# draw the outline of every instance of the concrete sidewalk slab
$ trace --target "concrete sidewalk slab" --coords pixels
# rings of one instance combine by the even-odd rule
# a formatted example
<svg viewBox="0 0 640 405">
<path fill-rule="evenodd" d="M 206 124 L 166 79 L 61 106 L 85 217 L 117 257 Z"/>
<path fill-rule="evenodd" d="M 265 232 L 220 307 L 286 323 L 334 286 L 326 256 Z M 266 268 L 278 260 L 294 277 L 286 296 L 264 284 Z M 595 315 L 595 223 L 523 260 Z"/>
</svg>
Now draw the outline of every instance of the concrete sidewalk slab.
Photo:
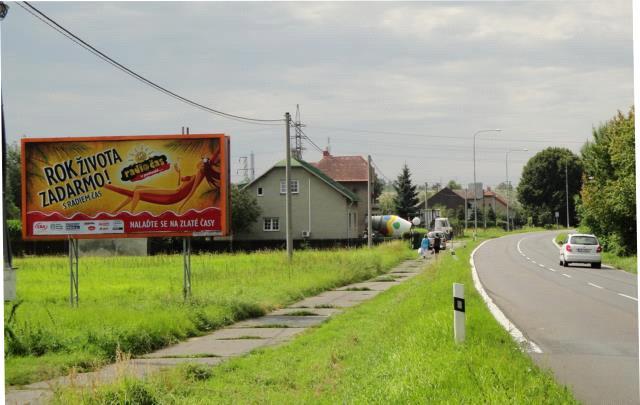
<svg viewBox="0 0 640 405">
<path fill-rule="evenodd" d="M 317 325 L 327 320 L 329 316 L 298 316 L 276 315 L 267 315 L 258 318 L 242 321 L 234 324 L 234 327 L 239 328 L 243 328 L 247 327 L 252 328 L 258 327 L 283 326 L 290 328 L 304 328 Z"/>
</svg>

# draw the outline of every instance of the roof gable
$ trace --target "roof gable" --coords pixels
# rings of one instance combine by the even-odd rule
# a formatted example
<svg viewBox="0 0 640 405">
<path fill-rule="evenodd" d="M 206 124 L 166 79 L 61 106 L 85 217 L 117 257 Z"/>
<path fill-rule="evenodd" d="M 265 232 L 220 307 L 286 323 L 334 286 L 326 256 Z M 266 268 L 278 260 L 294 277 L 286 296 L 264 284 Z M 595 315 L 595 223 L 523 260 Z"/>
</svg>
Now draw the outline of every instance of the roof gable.
<svg viewBox="0 0 640 405">
<path fill-rule="evenodd" d="M 358 199 L 357 195 L 352 192 L 348 189 L 337 182 L 321 170 L 307 162 L 302 160 L 298 160 L 294 158 L 291 158 L 291 167 L 300 167 L 315 176 L 340 193 L 352 201 L 356 202 Z M 284 168 L 287 162 L 283 159 L 275 164 L 268 170 L 244 187 L 245 189 L 266 175 L 276 168 Z"/>
<path fill-rule="evenodd" d="M 333 156 L 326 152 L 325 152 L 322 159 L 318 162 L 312 163 L 310 164 L 321 170 L 334 180 L 341 182 L 368 182 L 368 162 L 361 156 Z"/>
</svg>

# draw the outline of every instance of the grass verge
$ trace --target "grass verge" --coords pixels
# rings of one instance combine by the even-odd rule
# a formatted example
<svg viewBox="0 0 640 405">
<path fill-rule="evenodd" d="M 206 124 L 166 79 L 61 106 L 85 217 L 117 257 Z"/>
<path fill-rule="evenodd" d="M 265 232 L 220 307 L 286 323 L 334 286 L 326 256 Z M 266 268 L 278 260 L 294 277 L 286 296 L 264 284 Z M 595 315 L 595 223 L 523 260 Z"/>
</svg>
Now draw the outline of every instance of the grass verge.
<svg viewBox="0 0 640 405">
<path fill-rule="evenodd" d="M 5 304 L 5 330 L 5 384 L 19 385 L 67 374 L 73 370 L 86 371 L 114 360 L 118 351 L 137 356 L 246 318 L 257 316 L 328 289 L 372 278 L 387 271 L 400 261 L 413 255 L 406 245 L 398 242 L 378 246 L 374 249 L 350 249 L 296 252 L 290 265 L 282 252 L 224 255 L 211 254 L 192 256 L 192 272 L 193 298 L 185 303 L 182 297 L 182 257 L 178 255 L 143 257 L 81 258 L 79 276 L 80 306 L 72 309 L 68 303 L 68 259 L 63 257 L 24 258 L 14 261 L 19 268 L 17 284 L 18 305 L 14 317 L 10 316 L 15 303 Z"/>
<path fill-rule="evenodd" d="M 637 274 L 638 265 L 637 264 L 637 255 L 627 256 L 619 256 L 614 254 L 610 252 L 602 251 L 602 262 L 607 265 L 611 266 L 615 268 L 623 270 L 630 273 Z M 567 239 L 567 233 L 559 233 L 555 239 L 556 243 L 560 246 L 563 241 Z"/>
<path fill-rule="evenodd" d="M 577 403 L 568 389 L 557 384 L 549 372 L 539 369 L 492 317 L 472 285 L 469 267 L 469 254 L 477 244 L 469 242 L 454 255 L 441 255 L 441 259 L 419 276 L 379 295 L 374 299 L 334 317 L 328 322 L 303 334 L 287 345 L 274 348 L 259 349 L 247 356 L 230 360 L 205 372 L 193 372 L 193 366 L 183 366 L 158 374 L 144 381 L 123 379 L 114 384 L 82 391 L 66 390 L 57 394 L 56 403 L 114 403 L 139 394 L 149 400 L 172 404 L 239 403 L 489 403 Z M 463 345 L 453 343 L 451 288 L 453 282 L 461 282 L 468 286 L 466 296 L 467 320 L 467 340 Z M 194 374 L 207 376 L 199 379 L 193 378 Z"/>
</svg>

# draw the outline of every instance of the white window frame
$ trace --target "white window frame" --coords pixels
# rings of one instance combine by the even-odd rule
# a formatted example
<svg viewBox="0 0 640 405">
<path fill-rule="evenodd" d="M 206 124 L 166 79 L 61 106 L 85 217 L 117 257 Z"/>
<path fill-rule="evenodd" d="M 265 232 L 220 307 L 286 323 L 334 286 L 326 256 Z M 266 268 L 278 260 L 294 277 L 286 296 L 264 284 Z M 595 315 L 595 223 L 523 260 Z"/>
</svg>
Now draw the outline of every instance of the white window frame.
<svg viewBox="0 0 640 405">
<path fill-rule="evenodd" d="M 268 232 L 276 232 L 280 230 L 279 225 L 279 217 L 264 217 L 263 220 L 263 231 Z"/>
<path fill-rule="evenodd" d="M 292 194 L 299 194 L 299 181 L 297 180 L 290 180 L 290 187 Z"/>
<path fill-rule="evenodd" d="M 299 194 L 299 180 L 290 180 L 290 186 L 292 194 Z M 282 179 L 280 181 L 280 194 L 282 195 L 286 194 L 286 190 L 285 181 L 286 180 Z"/>
</svg>

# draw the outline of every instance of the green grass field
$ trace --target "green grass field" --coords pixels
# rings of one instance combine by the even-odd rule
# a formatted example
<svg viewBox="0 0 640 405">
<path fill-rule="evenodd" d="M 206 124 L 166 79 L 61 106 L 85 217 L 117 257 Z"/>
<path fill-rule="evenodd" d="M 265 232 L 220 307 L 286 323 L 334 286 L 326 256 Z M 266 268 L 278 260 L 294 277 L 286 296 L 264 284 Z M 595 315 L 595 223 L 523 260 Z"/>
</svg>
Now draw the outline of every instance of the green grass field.
<svg viewBox="0 0 640 405">
<path fill-rule="evenodd" d="M 417 403 L 494 404 L 577 403 L 568 389 L 559 386 L 548 372 L 539 369 L 492 317 L 474 288 L 470 275 L 469 255 L 476 244 L 464 239 L 456 250 L 456 256 L 443 252 L 438 263 L 430 266 L 423 274 L 333 318 L 321 326 L 309 330 L 289 344 L 274 348 L 260 349 L 249 355 L 231 360 L 213 368 L 198 366 L 184 366 L 161 373 L 145 381 L 123 379 L 112 385 L 92 388 L 86 391 L 66 390 L 57 394 L 56 403 L 162 403 L 166 404 L 249 403 Z M 465 284 L 467 315 L 467 341 L 459 346 L 453 342 L 452 317 L 452 285 L 455 281 Z M 490 230 L 489 235 L 498 236 L 499 232 Z"/>
<path fill-rule="evenodd" d="M 324 251 L 296 251 L 291 265 L 287 265 L 285 253 L 271 252 L 228 255 L 209 254 L 192 256 L 192 299 L 185 304 L 182 295 L 182 259 L 181 255 L 141 257 L 81 258 L 79 274 L 80 307 L 69 307 L 69 263 L 66 257 L 45 257 L 16 259 L 18 304 L 13 320 L 5 325 L 5 384 L 24 384 L 66 374 L 73 370 L 85 371 L 113 361 L 118 351 L 139 355 L 242 319 L 256 316 L 327 289 L 370 278 L 382 273 L 413 254 L 403 243 L 380 245 L 371 251 L 364 249 L 348 249 Z M 5 304 L 5 323 L 9 319 L 13 304 Z"/>
<path fill-rule="evenodd" d="M 609 252 L 603 251 L 602 254 L 602 259 L 603 263 L 622 270 L 635 274 L 637 274 L 637 255 L 629 256 L 619 256 Z M 567 237 L 567 233 L 559 233 L 555 240 L 559 246 Z"/>
</svg>

